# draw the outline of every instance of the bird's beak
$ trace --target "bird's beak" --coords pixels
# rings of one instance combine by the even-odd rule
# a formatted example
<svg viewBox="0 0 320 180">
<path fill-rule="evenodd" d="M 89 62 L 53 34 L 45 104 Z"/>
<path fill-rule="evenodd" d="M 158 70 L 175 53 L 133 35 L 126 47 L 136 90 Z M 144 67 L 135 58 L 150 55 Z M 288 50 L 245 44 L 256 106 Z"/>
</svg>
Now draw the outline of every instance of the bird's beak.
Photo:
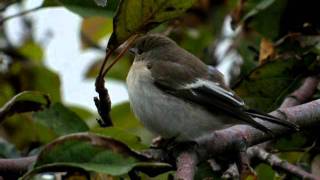
<svg viewBox="0 0 320 180">
<path fill-rule="evenodd" d="M 138 53 L 138 49 L 134 47 L 133 47 L 129 49 L 129 52 L 134 55 L 136 55 Z"/>
</svg>

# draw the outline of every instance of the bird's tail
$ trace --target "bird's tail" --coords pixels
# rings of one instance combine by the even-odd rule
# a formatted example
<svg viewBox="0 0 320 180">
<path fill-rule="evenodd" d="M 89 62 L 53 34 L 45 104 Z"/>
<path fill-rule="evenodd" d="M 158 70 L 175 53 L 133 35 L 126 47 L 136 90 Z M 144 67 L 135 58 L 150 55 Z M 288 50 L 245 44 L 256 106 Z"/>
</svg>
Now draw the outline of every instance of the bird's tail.
<svg viewBox="0 0 320 180">
<path fill-rule="evenodd" d="M 250 116 L 255 118 L 259 118 L 266 121 L 270 122 L 287 127 L 288 128 L 297 131 L 299 131 L 299 126 L 294 123 L 291 122 L 286 120 L 280 119 L 278 118 L 265 113 L 257 111 L 258 110 L 249 109 L 244 111 L 246 112 L 245 113 Z"/>
</svg>

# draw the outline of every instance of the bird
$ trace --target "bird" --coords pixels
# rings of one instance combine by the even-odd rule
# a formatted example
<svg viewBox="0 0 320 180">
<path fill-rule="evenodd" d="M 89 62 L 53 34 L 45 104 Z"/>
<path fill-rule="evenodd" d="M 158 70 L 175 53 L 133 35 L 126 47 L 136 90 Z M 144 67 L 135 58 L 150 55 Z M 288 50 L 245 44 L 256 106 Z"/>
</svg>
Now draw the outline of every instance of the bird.
<svg viewBox="0 0 320 180">
<path fill-rule="evenodd" d="M 246 124 L 269 134 L 273 134 L 270 129 L 254 119 L 257 118 L 284 126 L 290 129 L 298 129 L 295 124 L 249 108 L 245 105 L 244 101 L 238 96 L 226 85 L 223 75 L 215 68 L 204 63 L 198 58 L 184 49 L 178 46 L 176 42 L 163 35 L 157 34 L 147 34 L 137 39 L 130 51 L 135 56 L 126 79 L 130 105 L 135 115 L 149 131 L 165 139 L 169 139 L 173 138 L 177 141 L 192 141 L 209 133 L 239 124 Z"/>
</svg>

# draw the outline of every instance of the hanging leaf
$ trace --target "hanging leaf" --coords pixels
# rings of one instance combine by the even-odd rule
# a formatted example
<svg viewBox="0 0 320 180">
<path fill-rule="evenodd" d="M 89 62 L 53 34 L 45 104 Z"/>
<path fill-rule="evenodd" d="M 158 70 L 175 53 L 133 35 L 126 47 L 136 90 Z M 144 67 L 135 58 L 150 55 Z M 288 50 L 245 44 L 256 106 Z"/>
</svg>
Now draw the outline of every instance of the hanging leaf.
<svg viewBox="0 0 320 180">
<path fill-rule="evenodd" d="M 100 17 L 90 17 L 88 18 L 84 18 L 82 22 L 81 29 L 81 34 L 82 48 L 85 49 L 85 48 L 98 46 L 98 48 L 100 48 L 99 45 L 100 41 L 109 34 L 113 33 L 112 32 L 112 23 L 110 18 Z"/>
<path fill-rule="evenodd" d="M 20 93 L 13 97 L 13 98 L 0 108 L 0 121 L 1 121 L 6 117 L 12 115 L 16 113 L 21 113 L 41 110 L 48 106 L 49 106 L 50 102 L 48 95 L 38 92 L 26 91 L 21 93 Z"/>
<path fill-rule="evenodd" d="M 145 32 L 166 21 L 177 17 L 183 14 L 186 10 L 192 6 L 195 0 L 155 0 L 151 1 L 137 0 L 123 0 L 120 4 L 113 21 L 113 32 L 110 39 L 108 44 L 108 48 L 116 48 L 125 41 L 131 36 L 138 33 Z"/>
</svg>

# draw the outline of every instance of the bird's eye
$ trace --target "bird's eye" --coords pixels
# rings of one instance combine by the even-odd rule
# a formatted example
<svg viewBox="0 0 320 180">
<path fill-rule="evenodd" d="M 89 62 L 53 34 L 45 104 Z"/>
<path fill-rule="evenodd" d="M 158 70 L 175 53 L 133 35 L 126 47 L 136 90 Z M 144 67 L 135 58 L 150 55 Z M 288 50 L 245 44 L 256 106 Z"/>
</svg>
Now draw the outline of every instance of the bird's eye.
<svg viewBox="0 0 320 180">
<path fill-rule="evenodd" d="M 137 48 L 137 52 L 135 52 L 139 55 L 142 54 L 142 50 L 139 48 Z"/>
<path fill-rule="evenodd" d="M 133 47 L 135 48 L 131 48 L 130 47 L 129 52 L 135 55 L 139 55 L 142 54 L 142 50 L 139 48 Z"/>
</svg>

